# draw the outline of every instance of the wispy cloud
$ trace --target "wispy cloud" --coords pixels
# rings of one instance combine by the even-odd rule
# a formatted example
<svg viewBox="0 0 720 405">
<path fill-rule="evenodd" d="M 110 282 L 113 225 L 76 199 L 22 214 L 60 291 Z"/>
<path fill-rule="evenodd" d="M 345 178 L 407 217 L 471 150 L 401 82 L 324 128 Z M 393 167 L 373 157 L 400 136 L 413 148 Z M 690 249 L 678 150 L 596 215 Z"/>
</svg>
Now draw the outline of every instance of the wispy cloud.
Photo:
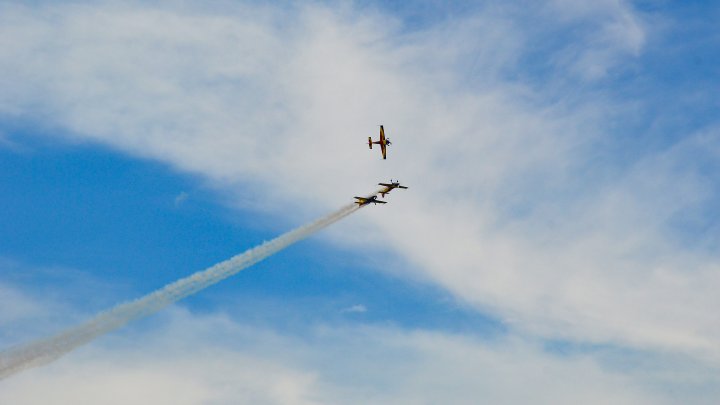
<svg viewBox="0 0 720 405">
<path fill-rule="evenodd" d="M 41 308 L 31 299 L 17 289 L 6 285 L 0 284 L 0 305 L 3 309 L 0 313 L 0 326 L 8 327 L 13 321 L 22 320 L 35 316 L 40 312 Z"/>
<path fill-rule="evenodd" d="M 642 51 L 646 41 L 648 27 L 644 24 L 642 15 L 636 12 L 630 2 L 622 1 L 580 1 L 554 0 L 547 3 L 547 12 L 560 23 L 575 28 L 573 32 L 583 37 L 564 41 L 560 51 L 554 58 L 555 62 L 584 79 L 595 80 L 606 77 L 610 69 L 632 65 L 633 59 Z M 586 25 L 585 29 L 579 27 Z"/>
<path fill-rule="evenodd" d="M 174 198 L 174 205 L 177 207 L 181 206 L 184 202 L 188 200 L 189 196 L 188 192 L 182 191 Z"/>
<path fill-rule="evenodd" d="M 40 117 L 75 138 L 104 143 L 136 155 L 162 160 L 181 170 L 201 173 L 218 187 L 230 189 L 239 184 L 254 191 L 280 215 L 304 215 L 348 198 L 359 188 L 392 175 L 412 184 L 412 193 L 395 195 L 384 211 L 372 211 L 347 225 L 356 232 L 335 233 L 337 243 L 380 244 L 413 265 L 413 275 L 437 283 L 479 309 L 508 322 L 514 330 L 543 337 L 691 354 L 715 363 L 720 362 L 720 329 L 709 308 L 718 308 L 717 238 L 697 233 L 692 246 L 677 237 L 677 229 L 692 222 L 688 213 L 696 207 L 718 206 L 712 171 L 693 165 L 693 152 L 718 143 L 716 127 L 685 134 L 683 144 L 663 149 L 625 148 L 638 125 L 625 126 L 650 99 L 625 99 L 587 85 L 604 78 L 611 87 L 612 72 L 634 62 L 649 41 L 642 15 L 625 2 L 550 2 L 543 3 L 542 23 L 503 2 L 455 20 L 408 28 L 396 17 L 351 6 L 297 6 L 291 13 L 272 7 L 228 5 L 221 12 L 197 6 L 77 5 L 0 6 L 0 112 L 31 120 Z M 379 162 L 361 144 L 383 122 L 394 143 L 389 161 Z M 710 227 L 718 225 L 716 217 L 703 217 Z M 538 38 L 546 41 L 538 55 Z M 528 67 L 528 60 L 545 62 Z M 292 204 L 297 210 L 278 209 Z"/>
<path fill-rule="evenodd" d="M 16 153 L 26 151 L 19 143 L 13 141 L 4 131 L 0 130 L 0 149 L 6 149 Z"/>
<path fill-rule="evenodd" d="M 118 397 L 134 403 L 265 403 L 280 404 L 357 403 L 402 404 L 446 402 L 465 404 L 477 403 L 478 398 L 491 403 L 589 403 L 650 404 L 675 403 L 678 397 L 672 385 L 658 393 L 652 385 L 668 382 L 646 369 L 641 379 L 631 377 L 625 369 L 604 366 L 586 355 L 556 355 L 548 353 L 531 341 L 513 339 L 490 342 L 449 334 L 420 331 L 409 332 L 388 327 L 319 327 L 309 336 L 279 335 L 274 330 L 245 326 L 220 314 L 197 316 L 175 309 L 159 319 L 152 331 L 126 334 L 74 354 L 47 368 L 37 369 L 3 382 L 0 401 L 18 404 L 43 403 L 59 397 L 68 402 L 79 400 L 102 404 L 116 403 Z M 696 381 L 702 389 L 691 397 L 694 404 L 713 399 L 712 377 L 685 374 L 684 378 Z"/>
<path fill-rule="evenodd" d="M 342 310 L 342 312 L 347 313 L 363 313 L 367 312 L 367 307 L 361 304 L 357 304 L 346 308 Z"/>
</svg>

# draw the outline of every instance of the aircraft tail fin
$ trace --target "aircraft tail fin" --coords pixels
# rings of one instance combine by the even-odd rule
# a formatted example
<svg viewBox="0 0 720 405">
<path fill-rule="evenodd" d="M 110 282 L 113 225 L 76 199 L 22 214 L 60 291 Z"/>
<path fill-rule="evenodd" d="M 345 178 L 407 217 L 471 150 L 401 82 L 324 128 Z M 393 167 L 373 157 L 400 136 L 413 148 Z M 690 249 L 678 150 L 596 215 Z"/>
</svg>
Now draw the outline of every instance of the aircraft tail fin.
<svg viewBox="0 0 720 405">
<path fill-rule="evenodd" d="M 372 149 L 372 145 L 373 143 L 372 141 L 372 137 L 368 137 L 368 144 L 370 149 Z"/>
</svg>

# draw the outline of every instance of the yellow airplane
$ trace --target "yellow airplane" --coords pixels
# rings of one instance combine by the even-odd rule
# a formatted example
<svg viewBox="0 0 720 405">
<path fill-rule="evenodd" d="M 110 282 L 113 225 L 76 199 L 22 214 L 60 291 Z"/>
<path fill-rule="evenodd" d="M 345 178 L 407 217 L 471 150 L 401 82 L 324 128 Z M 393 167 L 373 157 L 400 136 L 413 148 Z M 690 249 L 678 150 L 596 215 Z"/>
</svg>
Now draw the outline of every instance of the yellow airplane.
<svg viewBox="0 0 720 405">
<path fill-rule="evenodd" d="M 375 144 L 379 144 L 381 148 L 381 152 L 384 160 L 385 158 L 386 160 L 387 149 L 387 145 L 391 145 L 391 144 L 390 140 L 385 137 L 385 135 L 383 125 L 380 125 L 380 137 L 379 141 L 374 141 L 373 142 L 372 137 L 368 137 L 368 144 L 370 149 L 372 149 L 372 145 Z"/>
<path fill-rule="evenodd" d="M 403 189 L 407 189 L 408 187 L 400 185 L 399 181 L 394 181 L 393 183 L 392 178 L 390 183 L 378 183 L 378 185 L 384 186 L 384 189 L 380 191 L 381 196 L 384 198 L 386 194 L 387 194 L 392 190 L 396 188 Z"/>
<path fill-rule="evenodd" d="M 380 203 L 381 204 L 386 204 L 386 202 L 377 200 L 377 195 L 375 195 L 371 197 L 354 197 L 357 201 L 354 202 L 360 206 L 363 206 L 371 203 L 376 204 Z"/>
</svg>

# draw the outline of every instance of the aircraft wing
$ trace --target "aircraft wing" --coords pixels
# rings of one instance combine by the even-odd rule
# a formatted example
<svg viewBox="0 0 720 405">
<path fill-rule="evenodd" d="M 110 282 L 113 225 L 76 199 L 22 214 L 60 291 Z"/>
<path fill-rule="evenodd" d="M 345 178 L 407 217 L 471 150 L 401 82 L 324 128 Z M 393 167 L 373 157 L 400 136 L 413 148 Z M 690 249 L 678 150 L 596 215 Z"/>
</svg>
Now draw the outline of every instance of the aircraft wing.
<svg viewBox="0 0 720 405">
<path fill-rule="evenodd" d="M 387 150 L 386 145 L 386 139 L 383 125 L 380 125 L 380 137 L 379 144 L 381 148 L 381 152 L 384 160 L 385 159 L 386 159 Z"/>
</svg>

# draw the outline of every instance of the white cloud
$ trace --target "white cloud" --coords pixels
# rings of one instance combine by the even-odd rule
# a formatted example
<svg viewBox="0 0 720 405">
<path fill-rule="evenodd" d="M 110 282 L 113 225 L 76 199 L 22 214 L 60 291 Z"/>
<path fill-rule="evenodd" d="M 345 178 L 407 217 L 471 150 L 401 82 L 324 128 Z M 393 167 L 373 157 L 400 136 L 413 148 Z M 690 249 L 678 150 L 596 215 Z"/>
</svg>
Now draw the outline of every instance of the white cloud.
<svg viewBox="0 0 720 405">
<path fill-rule="evenodd" d="M 717 255 L 690 249 L 673 239 L 667 221 L 708 196 L 702 187 L 704 173 L 698 170 L 677 171 L 688 155 L 672 152 L 616 167 L 603 146 L 616 140 L 603 123 L 611 118 L 621 122 L 624 102 L 572 95 L 544 99 L 531 83 L 508 80 L 503 71 L 517 71 L 532 30 L 526 18 L 492 10 L 409 33 L 396 18 L 352 7 L 304 6 L 287 13 L 270 7 L 228 5 L 222 12 L 179 6 L 113 5 L 0 5 L 0 113 L 42 122 L 76 139 L 106 143 L 136 155 L 162 160 L 181 170 L 201 173 L 220 188 L 231 189 L 240 183 L 264 204 L 255 207 L 290 216 L 295 223 L 370 189 L 379 180 L 399 177 L 412 189 L 392 196 L 386 207 L 365 210 L 334 231 L 340 243 L 379 243 L 414 265 L 414 275 L 438 283 L 466 301 L 505 320 L 518 330 L 549 337 L 694 353 L 717 362 L 720 330 L 709 308 L 719 307 Z M 578 65 L 558 63 L 556 80 L 579 66 L 595 78 L 640 51 L 645 40 L 639 19 L 625 3 L 609 2 L 596 23 L 601 37 L 568 43 L 584 51 Z M 363 144 L 382 122 L 394 142 L 386 162 Z M 585 22 L 595 14 L 577 10 L 564 18 Z"/>
<path fill-rule="evenodd" d="M 27 318 L 36 315 L 40 309 L 30 298 L 16 289 L 0 284 L 0 308 L 3 308 L 0 312 L 0 325 L 6 326 L 11 322 Z"/>
<path fill-rule="evenodd" d="M 591 29 L 573 29 L 571 35 L 582 35 L 582 39 L 566 41 L 564 49 L 556 57 L 557 63 L 568 67 L 577 75 L 589 81 L 606 77 L 609 70 L 618 67 L 624 67 L 633 56 L 638 56 L 645 44 L 648 30 L 639 14 L 633 10 L 633 6 L 626 1 L 618 0 L 594 1 L 554 0 L 548 2 L 547 13 L 558 22 L 572 26 L 587 25 Z"/>
<path fill-rule="evenodd" d="M 155 322 L 158 326 L 151 332 L 127 332 L 121 337 L 111 337 L 79 351 L 45 368 L 30 370 L 2 382 L 0 401 L 19 405 L 47 403 L 68 404 L 80 402 L 98 404 L 317 404 L 354 403 L 399 404 L 437 403 L 473 404 L 479 401 L 490 403 L 583 403 L 652 404 L 671 403 L 681 398 L 671 393 L 652 393 L 652 383 L 665 383 L 651 375 L 632 376 L 625 371 L 608 369 L 586 356 L 549 354 L 528 341 L 513 339 L 487 342 L 467 337 L 422 331 L 410 332 L 388 328 L 354 326 L 338 328 L 318 326 L 307 336 L 288 334 L 279 335 L 272 330 L 244 326 L 220 315 L 192 316 L 177 310 Z M 701 382 L 700 387 L 711 387 L 713 377 L 706 375 L 702 380 L 691 374 L 683 376 L 690 381 Z M 697 394 L 685 398 L 701 404 L 707 397 Z"/>
<path fill-rule="evenodd" d="M 174 199 L 174 205 L 177 207 L 181 206 L 189 197 L 188 193 L 184 191 L 181 191 Z"/>
<path fill-rule="evenodd" d="M 363 313 L 367 312 L 367 308 L 364 305 L 360 304 L 356 304 L 342 310 L 342 312 L 349 313 Z"/>
<path fill-rule="evenodd" d="M 128 287 L 125 283 L 116 281 L 111 283 L 100 280 L 85 272 L 73 268 L 53 266 L 31 266 L 15 260 L 0 256 L 0 345 L 2 349 L 55 333 L 61 329 L 85 319 L 93 313 L 106 308 L 127 294 Z M 86 295 L 88 291 L 103 292 L 98 294 Z"/>
<path fill-rule="evenodd" d="M 4 131 L 0 131 L 0 149 L 5 149 L 12 152 L 17 153 L 21 153 L 26 151 L 21 145 L 9 138 L 9 137 Z"/>
</svg>

